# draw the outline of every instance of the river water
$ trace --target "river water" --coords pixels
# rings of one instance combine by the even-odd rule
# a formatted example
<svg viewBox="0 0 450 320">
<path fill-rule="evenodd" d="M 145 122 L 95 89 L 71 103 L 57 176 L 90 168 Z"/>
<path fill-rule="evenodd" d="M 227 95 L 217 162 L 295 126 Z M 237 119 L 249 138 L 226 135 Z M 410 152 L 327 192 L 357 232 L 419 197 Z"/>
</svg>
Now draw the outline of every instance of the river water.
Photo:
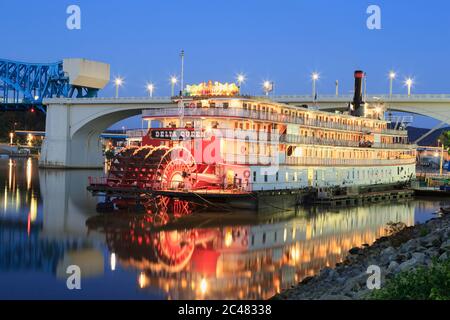
<svg viewBox="0 0 450 320">
<path fill-rule="evenodd" d="M 193 208 L 190 204 L 178 201 L 168 202 L 161 199 L 143 212 L 119 212 L 100 214 L 96 212 L 96 204 L 101 200 L 90 195 L 86 190 L 88 176 L 102 176 L 102 171 L 74 171 L 40 170 L 33 159 L 0 159 L 0 299 L 266 299 L 300 281 L 305 277 L 316 274 L 323 267 L 332 266 L 343 259 L 350 248 L 371 242 L 385 234 L 387 222 L 401 222 L 410 225 L 430 219 L 441 206 L 448 206 L 450 201 L 426 200 L 411 200 L 339 209 L 299 208 L 295 213 L 273 216 L 258 216 L 249 213 L 211 212 L 204 208 Z M 72 265 L 79 266 L 81 271 L 81 290 L 69 290 L 66 283 L 69 276 L 66 269 Z"/>
</svg>

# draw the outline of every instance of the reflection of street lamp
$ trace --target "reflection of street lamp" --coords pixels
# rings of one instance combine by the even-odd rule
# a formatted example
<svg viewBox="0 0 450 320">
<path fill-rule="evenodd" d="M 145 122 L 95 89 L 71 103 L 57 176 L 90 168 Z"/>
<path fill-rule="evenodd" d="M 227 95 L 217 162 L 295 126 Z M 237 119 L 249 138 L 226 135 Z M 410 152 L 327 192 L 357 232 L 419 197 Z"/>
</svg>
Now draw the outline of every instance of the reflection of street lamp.
<svg viewBox="0 0 450 320">
<path fill-rule="evenodd" d="M 174 96 L 175 86 L 178 81 L 178 79 L 174 76 L 172 76 L 170 80 L 171 82 L 171 94 L 172 98 Z"/>
<path fill-rule="evenodd" d="M 32 145 L 33 138 L 34 138 L 32 134 L 30 134 L 32 133 L 28 134 L 27 139 L 27 143 L 30 148 Z"/>
<path fill-rule="evenodd" d="M 11 131 L 9 135 L 10 139 L 10 145 L 14 145 L 13 144 L 14 133 L 12 132 Z"/>
</svg>

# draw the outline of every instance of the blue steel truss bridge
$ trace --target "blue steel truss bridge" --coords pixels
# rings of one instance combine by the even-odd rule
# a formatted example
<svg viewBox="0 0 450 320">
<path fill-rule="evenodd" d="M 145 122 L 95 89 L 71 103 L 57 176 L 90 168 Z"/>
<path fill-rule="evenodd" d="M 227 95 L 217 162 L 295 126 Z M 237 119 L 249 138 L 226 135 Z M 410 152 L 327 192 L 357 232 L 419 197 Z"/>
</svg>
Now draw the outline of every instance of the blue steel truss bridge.
<svg viewBox="0 0 450 320">
<path fill-rule="evenodd" d="M 104 64 L 81 59 L 67 59 L 53 63 L 27 63 L 8 60 L 0 59 L 0 111 L 25 111 L 37 109 L 45 113 L 45 107 L 42 99 L 51 98 L 90 98 L 97 97 L 99 89 L 103 88 L 109 80 L 109 65 Z M 100 73 L 102 81 L 97 80 Z M 93 72 L 96 74 L 88 74 Z M 98 81 L 91 81 L 94 79 Z"/>
</svg>

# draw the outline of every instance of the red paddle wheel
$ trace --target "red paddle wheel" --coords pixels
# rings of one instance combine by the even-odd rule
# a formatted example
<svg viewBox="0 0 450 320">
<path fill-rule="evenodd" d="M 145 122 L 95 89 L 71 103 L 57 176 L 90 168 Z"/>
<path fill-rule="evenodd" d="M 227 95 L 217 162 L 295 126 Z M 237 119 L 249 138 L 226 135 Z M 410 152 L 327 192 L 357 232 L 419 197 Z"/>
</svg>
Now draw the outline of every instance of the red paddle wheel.
<svg viewBox="0 0 450 320">
<path fill-rule="evenodd" d="M 146 146 L 142 147 L 128 147 L 119 152 L 113 159 L 111 163 L 109 174 L 107 178 L 107 184 L 112 187 L 118 187 L 123 188 L 132 187 L 140 189 L 151 189 L 157 179 L 157 172 L 162 156 L 167 152 L 168 148 L 164 146 L 155 147 L 151 146 Z"/>
<path fill-rule="evenodd" d="M 172 190 L 183 189 L 190 190 L 194 189 L 197 181 L 197 164 L 193 156 L 189 150 L 183 147 L 178 146 L 168 150 L 163 156 L 158 166 L 157 174 L 159 175 L 158 180 L 159 188 L 163 190 Z"/>
</svg>

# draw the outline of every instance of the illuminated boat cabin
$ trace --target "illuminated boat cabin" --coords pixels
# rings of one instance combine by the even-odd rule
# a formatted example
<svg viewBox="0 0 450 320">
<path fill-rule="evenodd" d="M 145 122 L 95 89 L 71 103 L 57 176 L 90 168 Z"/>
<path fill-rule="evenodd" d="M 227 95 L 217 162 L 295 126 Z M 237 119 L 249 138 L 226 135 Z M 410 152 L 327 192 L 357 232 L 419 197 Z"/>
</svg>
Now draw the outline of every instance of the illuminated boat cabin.
<svg viewBox="0 0 450 320">
<path fill-rule="evenodd" d="M 382 119 L 384 111 L 367 105 L 357 106 L 358 112 L 326 112 L 274 102 L 267 99 L 239 96 L 239 88 L 235 85 L 208 82 L 195 86 L 187 86 L 184 97 L 177 98 L 174 106 L 143 111 L 143 118 L 147 123 L 149 131 L 142 141 L 143 145 L 162 146 L 184 150 L 178 154 L 185 158 L 189 152 L 189 171 L 173 175 L 172 183 L 168 185 L 170 189 L 191 188 L 196 190 L 247 191 L 298 189 L 307 187 L 352 186 L 383 184 L 394 184 L 407 181 L 415 174 L 416 151 L 413 145 L 409 144 L 406 130 L 396 130 L 389 128 L 389 122 Z M 361 116 L 355 116 L 361 109 L 365 109 Z"/>
</svg>

